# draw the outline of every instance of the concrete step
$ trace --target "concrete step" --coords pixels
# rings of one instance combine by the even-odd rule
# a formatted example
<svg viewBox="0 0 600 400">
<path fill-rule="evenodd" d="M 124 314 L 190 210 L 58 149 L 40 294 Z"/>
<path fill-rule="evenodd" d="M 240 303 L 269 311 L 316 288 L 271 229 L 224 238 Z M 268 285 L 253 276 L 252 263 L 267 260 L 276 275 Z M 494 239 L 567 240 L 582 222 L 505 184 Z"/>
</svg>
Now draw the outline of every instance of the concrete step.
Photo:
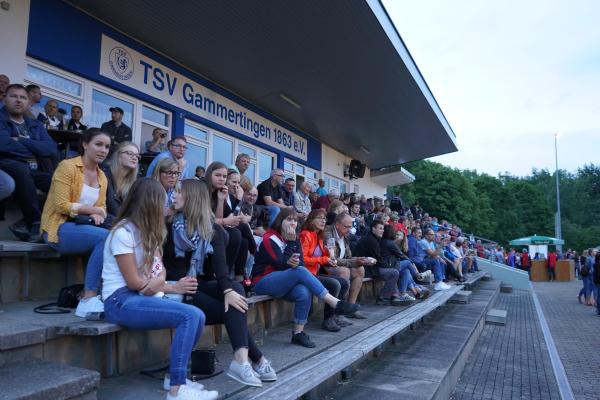
<svg viewBox="0 0 600 400">
<path fill-rule="evenodd" d="M 494 309 L 490 309 L 487 314 L 486 317 L 486 323 L 490 324 L 499 325 L 504 325 L 506 324 L 507 316 L 507 311 L 505 310 Z"/>
<path fill-rule="evenodd" d="M 384 349 L 378 359 L 371 359 L 364 363 L 348 382 L 344 382 L 326 396 L 327 400 L 338 400 L 363 398 L 384 399 L 448 399 L 483 328 L 487 310 L 494 304 L 499 292 L 500 281 L 491 281 L 474 287 L 469 304 L 449 304 L 426 320 L 425 323 L 412 330 L 407 331 L 393 344 Z"/>
<path fill-rule="evenodd" d="M 67 399 L 86 400 L 96 400 L 96 391 L 100 383 L 100 373 L 63 364 L 41 361 L 6 365 L 0 369 L 0 399 L 29 400 Z"/>
<path fill-rule="evenodd" d="M 513 286 L 509 284 L 502 283 L 500 289 L 501 292 L 504 293 L 512 293 L 513 289 Z"/>
<path fill-rule="evenodd" d="M 467 304 L 470 300 L 472 295 L 472 291 L 461 290 L 456 293 L 450 300 L 451 303 Z"/>
</svg>

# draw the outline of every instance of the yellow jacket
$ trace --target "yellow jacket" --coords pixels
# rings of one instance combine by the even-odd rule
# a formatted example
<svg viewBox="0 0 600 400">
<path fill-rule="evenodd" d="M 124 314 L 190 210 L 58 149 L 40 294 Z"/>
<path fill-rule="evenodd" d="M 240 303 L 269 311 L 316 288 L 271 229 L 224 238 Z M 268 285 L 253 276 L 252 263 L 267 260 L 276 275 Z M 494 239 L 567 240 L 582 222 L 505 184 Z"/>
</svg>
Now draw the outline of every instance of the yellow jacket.
<svg viewBox="0 0 600 400">
<path fill-rule="evenodd" d="M 58 243 L 58 230 L 61 224 L 77 215 L 77 209 L 81 206 L 78 202 L 81 195 L 84 182 L 84 174 L 82 158 L 80 156 L 65 160 L 60 162 L 53 176 L 51 185 L 43 211 L 41 219 L 41 231 L 47 233 L 49 242 Z M 100 207 L 106 210 L 107 177 L 98 166 L 97 170 L 100 189 L 98 199 L 94 207 Z"/>
</svg>

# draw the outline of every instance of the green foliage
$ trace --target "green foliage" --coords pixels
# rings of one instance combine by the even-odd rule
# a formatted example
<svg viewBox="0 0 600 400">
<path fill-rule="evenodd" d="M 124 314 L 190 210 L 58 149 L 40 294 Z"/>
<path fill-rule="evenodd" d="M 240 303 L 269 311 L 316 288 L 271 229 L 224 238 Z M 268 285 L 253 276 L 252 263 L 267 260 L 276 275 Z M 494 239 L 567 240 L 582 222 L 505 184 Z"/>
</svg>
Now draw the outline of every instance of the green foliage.
<svg viewBox="0 0 600 400">
<path fill-rule="evenodd" d="M 416 176 L 415 182 L 408 185 L 393 187 L 390 192 L 402 195 L 406 205 L 418 201 L 430 214 L 456 223 L 465 231 L 497 241 L 505 245 L 512 239 L 535 234 L 554 236 L 556 201 L 555 176 L 546 170 L 533 170 L 531 175 L 521 178 L 503 174 L 498 178 L 472 170 L 458 170 L 427 160 L 410 163 L 405 167 Z M 573 174 L 559 170 L 561 202 L 562 230 L 567 247 L 572 247 L 578 250 L 600 244 L 600 166 L 586 165 Z"/>
</svg>

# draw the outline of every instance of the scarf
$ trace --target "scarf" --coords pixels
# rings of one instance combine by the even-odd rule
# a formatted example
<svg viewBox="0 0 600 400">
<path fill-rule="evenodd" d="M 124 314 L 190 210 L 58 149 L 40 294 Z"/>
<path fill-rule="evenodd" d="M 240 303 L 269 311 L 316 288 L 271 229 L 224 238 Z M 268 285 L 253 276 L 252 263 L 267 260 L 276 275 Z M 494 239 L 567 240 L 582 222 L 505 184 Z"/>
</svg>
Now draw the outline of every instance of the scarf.
<svg viewBox="0 0 600 400">
<path fill-rule="evenodd" d="M 214 250 L 210 242 L 200 237 L 195 230 L 191 238 L 187 236 L 185 220 L 183 214 L 184 213 L 177 213 L 174 217 L 172 227 L 175 250 L 175 255 L 177 258 L 181 258 L 185 257 L 185 253 L 189 251 L 193 251 L 189 270 L 186 276 L 193 276 L 204 275 L 203 266 L 205 258 L 207 254 L 213 254 Z"/>
</svg>

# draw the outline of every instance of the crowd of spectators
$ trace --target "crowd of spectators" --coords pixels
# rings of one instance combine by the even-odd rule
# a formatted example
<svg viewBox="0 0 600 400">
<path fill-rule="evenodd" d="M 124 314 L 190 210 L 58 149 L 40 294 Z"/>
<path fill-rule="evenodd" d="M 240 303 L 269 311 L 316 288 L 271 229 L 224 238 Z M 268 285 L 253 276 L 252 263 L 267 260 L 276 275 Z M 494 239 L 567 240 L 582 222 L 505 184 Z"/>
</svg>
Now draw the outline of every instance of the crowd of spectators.
<svg viewBox="0 0 600 400">
<path fill-rule="evenodd" d="M 291 343 L 307 347 L 318 346 L 305 331 L 314 295 L 325 303 L 321 327 L 333 333 L 353 324 L 352 319 L 368 319 L 358 302 L 365 276 L 384 282 L 375 304 L 394 306 L 408 305 L 430 296 L 430 290 L 449 290 L 451 282 L 464 282 L 467 274 L 477 270 L 475 251 L 457 226 L 429 215 L 417 204 L 405 208 L 400 204 L 327 189 L 322 179 L 317 187 L 285 177 L 284 170 L 274 169 L 268 179 L 254 186 L 245 174 L 251 161 L 249 155 L 239 153 L 233 166 L 217 162 L 194 168 L 186 159 L 187 141 L 182 135 L 162 144 L 168 132 L 157 130 L 143 148 L 154 157 L 142 178 L 140 171 L 141 149 L 133 142 L 131 129 L 123 123 L 123 109 L 110 107 L 111 119 L 98 128 L 84 126 L 82 108 L 74 107 L 69 121 L 64 120 L 55 100 L 49 100 L 41 111 L 38 106 L 41 96 L 40 87 L 9 84 L 0 74 L 0 200 L 13 195 L 24 217 L 9 228 L 21 241 L 44 242 L 61 254 L 83 254 L 88 256 L 83 293 L 75 314 L 82 319 L 103 311 L 108 321 L 136 329 L 175 328 L 169 373 L 164 382 L 168 398 L 216 398 L 218 394 L 186 379 L 185 372 L 190 353 L 206 324 L 225 324 L 234 354 L 226 375 L 252 387 L 278 379 L 269 361 L 256 346 L 246 324 L 247 298 L 253 293 L 272 296 L 294 303 Z M 62 153 L 47 131 L 52 129 L 82 130 L 78 154 Z"/>
</svg>

